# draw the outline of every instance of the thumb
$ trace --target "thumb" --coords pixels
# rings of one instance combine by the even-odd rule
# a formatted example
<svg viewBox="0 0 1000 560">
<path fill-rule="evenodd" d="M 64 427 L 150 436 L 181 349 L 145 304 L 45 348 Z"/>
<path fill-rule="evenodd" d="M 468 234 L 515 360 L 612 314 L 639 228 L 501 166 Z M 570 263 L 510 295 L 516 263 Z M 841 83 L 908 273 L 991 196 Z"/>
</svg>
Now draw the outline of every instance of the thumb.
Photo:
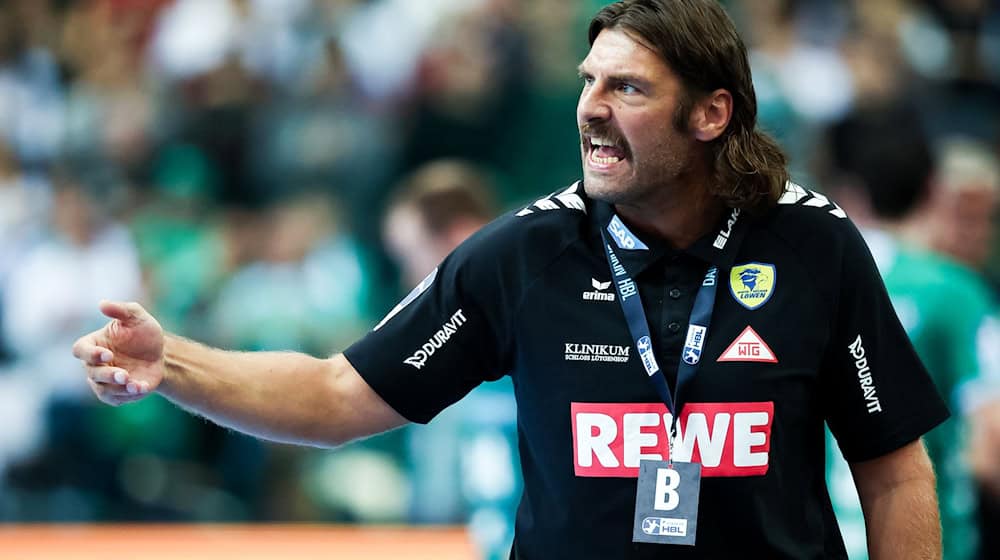
<svg viewBox="0 0 1000 560">
<path fill-rule="evenodd" d="M 117 302 L 106 300 L 102 300 L 99 305 L 100 311 L 109 318 L 116 319 L 126 326 L 133 326 L 141 320 L 144 310 L 139 304 L 130 302 Z"/>
</svg>

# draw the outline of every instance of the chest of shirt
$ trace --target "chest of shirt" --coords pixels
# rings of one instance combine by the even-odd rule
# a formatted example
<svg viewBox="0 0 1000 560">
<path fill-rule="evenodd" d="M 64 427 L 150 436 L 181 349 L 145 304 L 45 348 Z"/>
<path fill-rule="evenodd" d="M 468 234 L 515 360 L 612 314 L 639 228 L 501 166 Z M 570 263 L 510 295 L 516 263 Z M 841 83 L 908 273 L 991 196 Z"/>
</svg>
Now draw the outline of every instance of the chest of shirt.
<svg viewBox="0 0 1000 560">
<path fill-rule="evenodd" d="M 821 364 L 829 332 L 830 317 L 810 283 L 807 273 L 777 252 L 753 254 L 753 260 L 738 260 L 731 269 L 721 270 L 710 327 L 702 339 L 689 338 L 688 318 L 707 265 L 685 257 L 663 259 L 636 276 L 658 363 L 672 388 L 682 352 L 697 351 L 699 369 L 683 400 L 698 402 L 735 402 L 753 400 L 772 400 L 786 393 L 802 393 L 812 387 Z M 529 290 L 515 324 L 516 355 L 513 374 L 522 391 L 575 402 L 658 402 L 627 326 L 606 260 L 584 252 L 570 252 Z"/>
</svg>

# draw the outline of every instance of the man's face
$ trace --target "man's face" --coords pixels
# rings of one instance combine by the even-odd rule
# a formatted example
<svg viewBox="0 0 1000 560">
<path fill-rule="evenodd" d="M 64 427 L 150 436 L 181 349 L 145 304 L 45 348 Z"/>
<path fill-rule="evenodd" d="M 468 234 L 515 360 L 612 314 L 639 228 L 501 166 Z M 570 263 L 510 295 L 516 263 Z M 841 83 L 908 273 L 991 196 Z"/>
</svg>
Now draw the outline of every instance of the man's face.
<svg viewBox="0 0 1000 560">
<path fill-rule="evenodd" d="M 1000 204 L 1000 199 L 994 189 L 984 185 L 980 186 L 973 183 L 962 187 L 948 190 L 933 210 L 937 216 L 938 229 L 933 238 L 933 244 L 935 248 L 972 267 L 977 269 L 983 266 L 989 258 L 994 228 L 994 216 Z"/>
<path fill-rule="evenodd" d="M 675 125 L 675 113 L 683 96 L 682 82 L 655 52 L 620 29 L 604 29 L 596 38 L 587 57 L 580 66 L 580 73 L 584 83 L 577 109 L 578 126 L 580 130 L 585 190 L 591 197 L 615 204 L 635 204 L 656 196 L 668 195 L 671 186 L 690 173 L 692 164 L 699 149 L 697 140 L 690 133 L 679 131 Z"/>
<path fill-rule="evenodd" d="M 415 285 L 436 267 L 449 251 L 440 247 L 440 242 L 431 235 L 417 211 L 407 206 L 403 206 L 392 211 L 387 218 L 383 230 L 383 234 L 389 254 L 400 268 L 405 283 L 410 286 Z"/>
</svg>

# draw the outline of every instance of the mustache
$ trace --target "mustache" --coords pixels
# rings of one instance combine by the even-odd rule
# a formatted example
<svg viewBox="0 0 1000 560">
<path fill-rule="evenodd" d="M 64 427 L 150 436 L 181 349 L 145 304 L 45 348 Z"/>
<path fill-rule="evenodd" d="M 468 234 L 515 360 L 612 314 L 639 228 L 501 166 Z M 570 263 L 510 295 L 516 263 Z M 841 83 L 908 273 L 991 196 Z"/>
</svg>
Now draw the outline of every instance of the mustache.
<svg viewBox="0 0 1000 560">
<path fill-rule="evenodd" d="M 628 144 L 624 137 L 618 129 L 606 122 L 589 122 L 584 124 L 580 127 L 581 143 L 585 142 L 584 137 L 591 136 L 601 137 L 610 141 L 622 148 L 627 152 L 629 151 Z"/>
</svg>

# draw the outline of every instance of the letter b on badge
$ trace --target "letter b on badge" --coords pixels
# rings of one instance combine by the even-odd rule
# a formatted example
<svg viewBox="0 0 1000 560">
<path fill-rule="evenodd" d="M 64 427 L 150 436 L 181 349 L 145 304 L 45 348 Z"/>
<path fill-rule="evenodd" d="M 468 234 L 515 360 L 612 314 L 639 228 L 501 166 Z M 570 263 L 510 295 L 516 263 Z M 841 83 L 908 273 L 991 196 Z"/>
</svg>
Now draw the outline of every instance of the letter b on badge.
<svg viewBox="0 0 1000 560">
<path fill-rule="evenodd" d="M 677 471 L 671 468 L 658 468 L 657 473 L 655 491 L 654 509 L 661 511 L 669 511 L 675 509 L 679 502 L 679 496 L 676 490 L 680 484 L 680 476 Z"/>
<path fill-rule="evenodd" d="M 694 545 L 696 538 L 701 472 L 701 464 L 693 463 L 641 460 L 639 468 L 633 534 L 633 542 Z"/>
</svg>

